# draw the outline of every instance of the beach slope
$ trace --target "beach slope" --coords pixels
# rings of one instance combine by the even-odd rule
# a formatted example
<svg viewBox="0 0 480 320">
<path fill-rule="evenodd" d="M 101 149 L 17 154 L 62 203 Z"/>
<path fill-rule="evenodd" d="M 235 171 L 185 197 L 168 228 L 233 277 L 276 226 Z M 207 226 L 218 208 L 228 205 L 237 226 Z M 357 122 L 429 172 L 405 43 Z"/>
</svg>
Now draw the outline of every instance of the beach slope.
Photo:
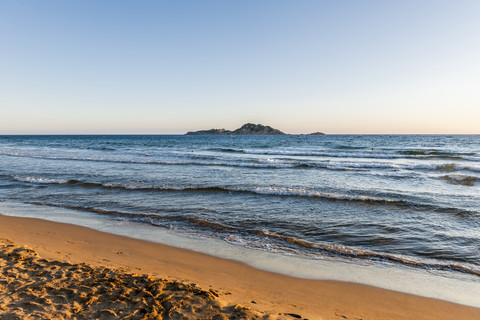
<svg viewBox="0 0 480 320">
<path fill-rule="evenodd" d="M 138 319 L 150 317 L 156 318 L 251 319 L 428 319 L 480 319 L 480 309 L 429 298 L 420 297 L 353 283 L 299 279 L 255 269 L 240 263 L 165 245 L 113 235 L 78 226 L 35 219 L 0 216 L 0 313 L 2 318 L 21 319 L 29 315 L 53 314 L 57 318 L 87 318 L 92 317 Z"/>
</svg>

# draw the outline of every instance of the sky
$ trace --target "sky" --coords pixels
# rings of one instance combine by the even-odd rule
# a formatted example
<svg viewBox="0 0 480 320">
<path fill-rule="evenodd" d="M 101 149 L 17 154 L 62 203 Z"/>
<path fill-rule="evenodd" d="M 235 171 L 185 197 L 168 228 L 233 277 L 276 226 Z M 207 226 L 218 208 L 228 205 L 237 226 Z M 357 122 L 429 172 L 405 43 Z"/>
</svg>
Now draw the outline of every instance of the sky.
<svg viewBox="0 0 480 320">
<path fill-rule="evenodd" d="M 217 128 L 235 129 L 247 122 L 269 125 L 288 133 L 305 133 L 320 131 L 330 134 L 480 134 L 480 1 L 405 0 L 397 1 L 309 0 L 135 1 L 51 1 L 0 0 L 0 134 L 180 134 L 190 130 Z"/>
</svg>

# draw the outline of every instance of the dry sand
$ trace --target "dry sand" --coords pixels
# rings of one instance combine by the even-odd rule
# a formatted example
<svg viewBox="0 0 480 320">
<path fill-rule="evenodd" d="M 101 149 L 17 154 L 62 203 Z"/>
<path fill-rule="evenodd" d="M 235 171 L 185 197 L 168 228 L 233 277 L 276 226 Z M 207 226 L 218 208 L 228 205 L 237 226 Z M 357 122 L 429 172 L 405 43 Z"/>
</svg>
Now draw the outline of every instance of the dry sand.
<svg viewBox="0 0 480 320">
<path fill-rule="evenodd" d="M 155 279 L 145 275 L 130 273 L 125 270 L 89 266 L 85 264 L 75 264 L 39 258 L 36 252 L 28 248 L 16 246 L 11 240 L 0 239 L 0 264 L 2 276 L 0 282 L 0 311 L 1 319 L 126 319 L 193 319 L 197 318 L 208 319 L 245 319 L 268 318 L 241 306 L 222 307 L 216 299 L 218 293 L 212 289 L 208 291 L 200 289 L 195 285 L 164 279 Z"/>
<path fill-rule="evenodd" d="M 77 226 L 35 219 L 0 216 L 0 319 L 51 319 L 90 319 L 94 318 L 131 319 L 361 319 L 480 319 L 480 309 L 438 300 L 410 295 L 363 285 L 333 281 L 305 280 L 258 270 L 240 263 L 165 245 L 108 234 Z"/>
</svg>

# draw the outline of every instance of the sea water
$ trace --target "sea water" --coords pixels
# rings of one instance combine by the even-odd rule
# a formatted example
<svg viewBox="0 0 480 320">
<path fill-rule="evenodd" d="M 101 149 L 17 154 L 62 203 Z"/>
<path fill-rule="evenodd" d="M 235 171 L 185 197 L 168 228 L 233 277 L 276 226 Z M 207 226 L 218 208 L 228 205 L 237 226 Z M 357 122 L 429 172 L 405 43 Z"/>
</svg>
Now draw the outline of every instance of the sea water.
<svg viewBox="0 0 480 320">
<path fill-rule="evenodd" d="M 366 283 L 419 294 L 455 300 L 437 288 L 450 282 L 452 292 L 466 290 L 467 295 L 456 302 L 480 306 L 480 135 L 312 135 L 242 136 L 219 135 L 207 136 L 155 135 L 96 136 L 0 136 L 0 213 L 29 216 L 90 226 L 97 229 L 180 246 L 246 262 L 260 268 L 310 278 L 325 278 Z M 439 283 L 439 287 L 416 291 L 395 284 L 402 276 L 407 283 L 410 277 Z M 379 283 L 375 279 L 377 274 L 386 274 Z M 399 274 L 388 281 L 388 274 Z"/>
</svg>

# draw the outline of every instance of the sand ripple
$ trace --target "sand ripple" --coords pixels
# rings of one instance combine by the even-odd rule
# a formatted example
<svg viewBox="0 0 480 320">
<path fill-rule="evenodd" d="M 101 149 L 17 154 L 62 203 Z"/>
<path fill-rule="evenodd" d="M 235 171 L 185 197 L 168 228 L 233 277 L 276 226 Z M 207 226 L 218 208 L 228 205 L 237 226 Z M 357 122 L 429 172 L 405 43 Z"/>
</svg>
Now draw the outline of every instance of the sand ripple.
<svg viewBox="0 0 480 320">
<path fill-rule="evenodd" d="M 124 270 L 94 267 L 84 264 L 74 264 L 43 259 L 33 250 L 17 246 L 7 239 L 0 239 L 0 318 L 5 320 L 12 319 L 209 319 L 272 319 L 270 315 L 265 315 L 243 306 L 222 306 L 218 299 L 218 293 L 213 290 L 203 290 L 195 285 L 171 280 L 153 278 L 146 275 L 133 274 Z"/>
</svg>

